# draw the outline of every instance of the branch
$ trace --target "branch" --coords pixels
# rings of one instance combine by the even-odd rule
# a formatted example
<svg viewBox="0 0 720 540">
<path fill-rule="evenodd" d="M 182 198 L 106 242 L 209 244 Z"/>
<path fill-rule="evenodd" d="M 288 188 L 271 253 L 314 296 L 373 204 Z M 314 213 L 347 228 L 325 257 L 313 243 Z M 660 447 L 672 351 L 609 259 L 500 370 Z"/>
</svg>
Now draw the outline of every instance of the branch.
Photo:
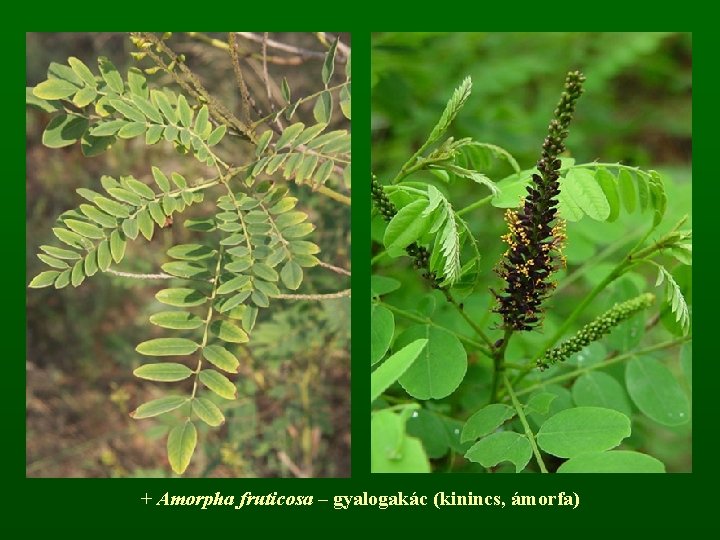
<svg viewBox="0 0 720 540">
<path fill-rule="evenodd" d="M 305 58 L 325 58 L 325 53 L 323 52 L 313 51 L 294 46 L 289 45 L 249 32 L 235 32 L 235 34 L 248 40 L 258 43 L 266 43 L 268 47 L 274 49 L 292 53 Z"/>
<path fill-rule="evenodd" d="M 325 267 L 326 268 L 336 273 L 348 276 L 351 276 L 351 272 L 342 268 L 326 263 L 322 261 L 318 261 L 319 266 Z"/>
<path fill-rule="evenodd" d="M 165 273 L 149 274 L 139 273 L 135 273 L 113 270 L 114 269 L 109 269 L 105 271 L 105 272 L 116 276 L 135 279 L 148 280 L 168 279 L 172 279 L 176 277 Z"/>
<path fill-rule="evenodd" d="M 255 108 L 255 104 L 250 94 L 242 73 L 238 52 L 237 44 L 234 33 L 230 32 L 229 35 L 229 48 L 237 83 L 241 95 L 244 115 L 247 122 L 251 122 L 252 120 L 250 114 L 250 104 Z"/>
<path fill-rule="evenodd" d="M 346 289 L 341 291 L 333 293 L 315 294 L 281 294 L 274 297 L 275 298 L 290 300 L 321 300 L 338 298 L 347 297 L 351 296 L 351 289 Z"/>
</svg>

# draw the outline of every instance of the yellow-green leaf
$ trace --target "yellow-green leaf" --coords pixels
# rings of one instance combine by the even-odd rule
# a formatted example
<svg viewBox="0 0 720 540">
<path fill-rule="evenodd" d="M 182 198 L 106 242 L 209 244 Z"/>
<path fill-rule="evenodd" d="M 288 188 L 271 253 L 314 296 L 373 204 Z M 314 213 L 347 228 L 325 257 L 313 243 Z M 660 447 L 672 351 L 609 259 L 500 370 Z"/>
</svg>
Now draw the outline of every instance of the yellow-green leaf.
<svg viewBox="0 0 720 540">
<path fill-rule="evenodd" d="M 183 338 L 156 338 L 141 343 L 136 347 L 136 351 L 141 354 L 149 356 L 167 356 L 188 355 L 193 353 L 199 348 L 198 344 L 189 339 Z"/>
<path fill-rule="evenodd" d="M 139 378 L 149 380 L 163 382 L 174 382 L 186 379 L 192 375 L 193 371 L 183 364 L 177 363 L 169 363 L 158 363 L 146 364 L 134 370 L 134 375 Z"/>
<path fill-rule="evenodd" d="M 239 362 L 237 358 L 223 347 L 219 345 L 211 345 L 205 347 L 203 350 L 203 357 L 217 367 L 227 372 L 236 373 L 239 367 Z"/>
<path fill-rule="evenodd" d="M 301 285 L 303 278 L 303 270 L 295 261 L 290 260 L 281 268 L 280 277 L 284 285 L 291 290 L 297 290 Z"/>
<path fill-rule="evenodd" d="M 205 398 L 196 397 L 192 403 L 193 412 L 203 421 L 211 427 L 217 427 L 221 425 L 225 422 L 225 417 L 217 406 L 211 401 Z"/>
<path fill-rule="evenodd" d="M 227 378 L 223 375 L 211 369 L 207 369 L 200 372 L 199 377 L 200 380 L 205 386 L 218 395 L 226 399 L 235 399 L 237 396 L 237 390 L 234 384 Z"/>
<path fill-rule="evenodd" d="M 40 83 L 33 89 L 33 93 L 36 97 L 47 100 L 64 99 L 76 93 L 79 89 L 77 86 L 65 80 L 52 78 Z"/>
<path fill-rule="evenodd" d="M 194 452 L 197 442 L 197 431 L 194 425 L 191 421 L 187 420 L 186 422 L 173 428 L 169 434 L 167 444 L 168 459 L 174 472 L 178 474 L 183 474 L 187 468 Z"/>
<path fill-rule="evenodd" d="M 220 339 L 227 342 L 238 343 L 244 343 L 249 341 L 249 337 L 243 330 L 230 321 L 218 320 L 211 323 L 211 331 Z"/>
<path fill-rule="evenodd" d="M 157 399 L 156 399 L 141 405 L 134 411 L 130 413 L 131 418 L 140 419 L 154 417 L 159 415 L 176 409 L 180 407 L 188 401 L 188 398 L 184 396 L 169 396 Z"/>
<path fill-rule="evenodd" d="M 59 276 L 60 272 L 56 271 L 44 271 L 39 274 L 33 278 L 29 285 L 30 288 L 40 288 L 47 287 L 53 284 L 58 276 Z"/>
</svg>

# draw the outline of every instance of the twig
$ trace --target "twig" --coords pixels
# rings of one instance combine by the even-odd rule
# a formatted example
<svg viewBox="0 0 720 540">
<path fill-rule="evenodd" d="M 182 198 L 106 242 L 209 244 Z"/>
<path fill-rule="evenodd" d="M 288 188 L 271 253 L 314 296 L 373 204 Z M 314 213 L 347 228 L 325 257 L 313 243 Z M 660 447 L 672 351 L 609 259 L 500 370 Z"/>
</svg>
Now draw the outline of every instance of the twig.
<svg viewBox="0 0 720 540">
<path fill-rule="evenodd" d="M 345 269 L 326 263 L 322 261 L 318 261 L 319 266 L 321 266 L 330 270 L 336 273 L 341 274 L 348 276 L 351 276 L 351 272 Z"/>
<path fill-rule="evenodd" d="M 300 469 L 290 458 L 284 451 L 278 451 L 278 457 L 282 463 L 286 466 L 295 477 L 300 478 L 307 478 L 310 476 Z"/>
<path fill-rule="evenodd" d="M 219 49 L 225 50 L 229 50 L 229 44 L 218 39 L 208 37 L 204 34 L 196 32 L 186 32 L 185 34 L 194 39 Z M 301 65 L 305 60 L 300 56 L 285 57 L 273 56 L 268 56 L 268 62 L 279 65 Z M 251 52 L 243 54 L 243 57 L 260 58 L 260 54 Z"/>
<path fill-rule="evenodd" d="M 267 33 L 265 33 L 265 37 L 262 37 L 250 32 L 236 32 L 237 35 L 251 41 L 258 43 L 266 42 L 267 46 L 274 49 L 292 53 L 305 58 L 324 58 L 325 53 L 301 48 L 285 44 L 271 39 L 267 39 Z"/>
<path fill-rule="evenodd" d="M 262 70 L 263 80 L 265 87 L 267 95 L 268 102 L 271 109 L 274 113 L 275 109 L 274 102 L 271 94 L 271 90 L 269 84 L 269 78 L 267 66 L 267 48 L 268 32 L 263 32 L 262 51 Z"/>
<path fill-rule="evenodd" d="M 241 96 L 244 116 L 246 121 L 251 122 L 252 120 L 250 116 L 250 104 L 255 108 L 255 104 L 249 92 L 242 73 L 238 52 L 236 37 L 234 33 L 230 32 L 229 35 L 229 49 L 238 86 Z"/>
<path fill-rule="evenodd" d="M 291 300 L 320 300 L 347 297 L 351 296 L 351 289 L 347 289 L 333 293 L 313 294 L 281 294 L 274 297 L 275 298 Z"/>
<path fill-rule="evenodd" d="M 113 270 L 114 269 L 108 269 L 104 272 L 111 274 L 121 277 L 136 279 L 150 280 L 165 279 L 172 279 L 176 276 L 174 276 L 164 273 L 151 274 L 135 273 Z"/>
<path fill-rule="evenodd" d="M 350 51 L 350 47 L 344 44 L 338 40 L 337 49 L 341 54 L 343 58 L 341 59 L 345 60 L 349 57 Z M 333 42 L 335 38 L 327 33 L 323 32 L 319 32 L 315 34 L 324 41 L 325 45 Z"/>
</svg>

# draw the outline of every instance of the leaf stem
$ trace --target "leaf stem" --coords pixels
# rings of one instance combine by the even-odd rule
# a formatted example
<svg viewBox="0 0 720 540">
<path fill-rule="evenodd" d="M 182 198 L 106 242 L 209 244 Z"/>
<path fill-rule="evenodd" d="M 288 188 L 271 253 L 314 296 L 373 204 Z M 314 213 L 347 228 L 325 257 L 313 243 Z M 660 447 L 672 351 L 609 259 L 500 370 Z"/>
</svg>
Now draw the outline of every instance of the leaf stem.
<svg viewBox="0 0 720 540">
<path fill-rule="evenodd" d="M 604 368 L 623 361 L 631 357 L 648 353 L 673 347 L 691 340 L 692 335 L 660 343 L 649 347 L 628 352 L 621 355 L 614 356 L 602 362 L 568 372 L 542 381 L 517 391 L 518 396 L 530 393 L 547 385 L 559 383 L 569 380 L 588 372 L 595 370 Z"/>
<path fill-rule="evenodd" d="M 321 300 L 347 297 L 351 296 L 352 289 L 347 289 L 333 293 L 313 294 L 280 294 L 274 297 L 274 298 L 290 300 Z"/>
<path fill-rule="evenodd" d="M 453 335 L 462 342 L 475 348 L 489 358 L 493 358 L 492 353 L 483 344 L 436 323 L 431 319 L 427 317 L 423 317 L 411 312 L 402 309 L 381 301 L 377 301 L 376 303 L 385 307 L 397 314 L 409 320 L 422 324 L 426 324 L 445 331 Z"/>
<path fill-rule="evenodd" d="M 491 386 L 490 403 L 496 403 L 498 399 L 499 382 L 501 377 L 504 377 L 505 363 L 505 351 L 513 333 L 513 328 L 506 328 L 502 339 L 499 346 L 494 348 L 492 356 L 493 360 L 493 374 Z"/>
<path fill-rule="evenodd" d="M 483 206 L 491 201 L 494 195 L 489 195 L 457 211 L 455 215 L 461 216 Z"/>
<path fill-rule="evenodd" d="M 451 296 L 450 292 L 446 289 L 442 289 L 442 291 L 449 303 L 450 303 L 456 308 L 459 313 L 472 328 L 476 333 L 488 346 L 491 350 L 493 348 L 493 344 L 484 332 L 465 312 L 462 306 Z"/>
<path fill-rule="evenodd" d="M 203 355 L 203 351 L 207 344 L 209 332 L 209 328 L 212 320 L 213 310 L 213 302 L 216 296 L 216 292 L 219 285 L 219 279 L 222 267 L 222 262 L 224 251 L 224 246 L 220 244 L 218 254 L 218 260 L 216 266 L 212 289 L 209 301 L 208 313 L 204 322 L 204 328 L 203 335 L 198 354 L 198 363 L 195 371 L 195 375 L 192 392 L 190 400 L 194 399 L 196 395 L 198 386 L 199 376 L 202 367 Z M 190 414 L 187 419 L 190 420 Z"/>
<path fill-rule="evenodd" d="M 540 469 L 541 473 L 548 473 L 544 463 L 539 449 L 536 442 L 535 437 L 524 414 L 523 407 L 519 402 L 510 382 L 506 376 L 503 376 L 504 384 L 510 398 L 517 413 L 518 417 L 524 428 L 525 434 L 529 441 L 534 455 Z"/>
</svg>

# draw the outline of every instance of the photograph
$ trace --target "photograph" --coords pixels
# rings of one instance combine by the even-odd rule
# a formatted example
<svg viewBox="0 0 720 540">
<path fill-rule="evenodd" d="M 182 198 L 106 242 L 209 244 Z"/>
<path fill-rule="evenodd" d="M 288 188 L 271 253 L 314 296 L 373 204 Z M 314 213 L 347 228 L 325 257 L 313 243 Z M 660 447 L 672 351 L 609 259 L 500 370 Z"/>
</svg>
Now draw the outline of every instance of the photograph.
<svg viewBox="0 0 720 540">
<path fill-rule="evenodd" d="M 37 33 L 25 33 L 26 120 L 26 287 L 25 476 L 29 478 L 337 478 L 351 475 L 350 388 L 351 306 L 351 37 L 349 32 L 221 32 Z"/>
<path fill-rule="evenodd" d="M 370 462 L 372 473 L 691 473 L 692 462 L 692 34 L 679 32 L 387 32 L 371 34 L 370 82 L 371 164 L 371 397 Z"/>
</svg>

